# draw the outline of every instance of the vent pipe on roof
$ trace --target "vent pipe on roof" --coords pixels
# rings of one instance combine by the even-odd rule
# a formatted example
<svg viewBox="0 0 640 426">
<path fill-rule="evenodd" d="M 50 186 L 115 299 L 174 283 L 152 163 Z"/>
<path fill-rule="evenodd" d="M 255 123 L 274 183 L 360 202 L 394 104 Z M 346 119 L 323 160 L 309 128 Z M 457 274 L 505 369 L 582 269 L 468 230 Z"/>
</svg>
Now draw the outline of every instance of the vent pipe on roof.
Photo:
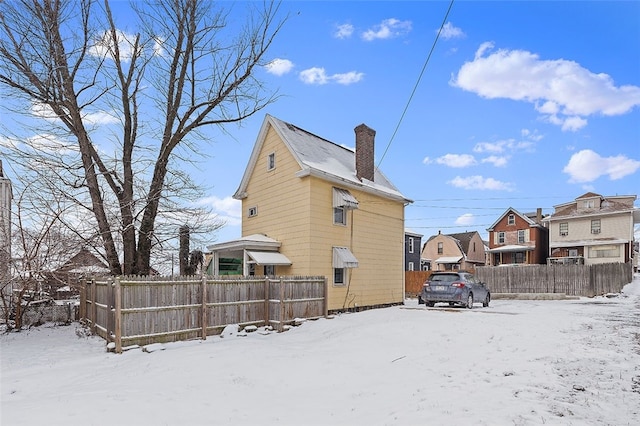
<svg viewBox="0 0 640 426">
<path fill-rule="evenodd" d="M 357 178 L 361 180 L 366 179 L 370 181 L 374 181 L 374 153 L 375 131 L 364 124 L 361 124 L 354 129 L 356 136 L 355 162 L 356 174 Z"/>
</svg>

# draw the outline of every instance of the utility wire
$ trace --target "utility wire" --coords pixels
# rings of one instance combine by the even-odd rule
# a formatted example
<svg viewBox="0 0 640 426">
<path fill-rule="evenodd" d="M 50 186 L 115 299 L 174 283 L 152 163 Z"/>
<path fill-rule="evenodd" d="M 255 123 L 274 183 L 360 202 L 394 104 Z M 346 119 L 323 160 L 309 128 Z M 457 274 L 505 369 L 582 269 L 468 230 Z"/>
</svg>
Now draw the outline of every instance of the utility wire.
<svg viewBox="0 0 640 426">
<path fill-rule="evenodd" d="M 426 59 L 422 69 L 412 91 L 399 120 L 391 137 L 376 168 L 378 170 L 382 162 L 391 144 L 395 137 L 416 91 L 424 73 L 428 63 L 435 49 L 435 47 L 452 8 L 454 1 L 455 0 L 451 0 L 449 6 L 433 43 L 430 51 Z"/>
</svg>

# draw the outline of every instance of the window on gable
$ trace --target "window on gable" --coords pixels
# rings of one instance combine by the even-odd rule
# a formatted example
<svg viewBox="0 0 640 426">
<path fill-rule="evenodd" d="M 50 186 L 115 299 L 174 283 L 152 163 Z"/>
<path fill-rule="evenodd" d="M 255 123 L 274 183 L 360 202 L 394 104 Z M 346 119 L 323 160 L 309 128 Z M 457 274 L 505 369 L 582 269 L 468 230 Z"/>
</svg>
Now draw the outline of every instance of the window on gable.
<svg viewBox="0 0 640 426">
<path fill-rule="evenodd" d="M 258 212 L 257 207 L 258 206 L 248 207 L 248 217 L 253 217 L 257 216 Z"/>
<path fill-rule="evenodd" d="M 409 237 L 408 240 L 408 252 L 410 253 L 414 253 L 414 239 L 413 237 Z"/>
<path fill-rule="evenodd" d="M 507 224 L 510 225 L 514 225 L 515 223 L 515 215 L 513 214 L 509 214 L 508 216 L 508 220 Z"/>
<path fill-rule="evenodd" d="M 525 230 L 518 230 L 518 243 L 521 244 L 525 243 Z"/>
<path fill-rule="evenodd" d="M 505 232 L 498 232 L 498 244 L 504 244 L 505 242 Z"/>
<path fill-rule="evenodd" d="M 594 208 L 595 206 L 595 201 L 593 200 L 585 200 L 583 203 L 583 207 L 586 208 Z"/>
<path fill-rule="evenodd" d="M 567 236 L 568 234 L 569 227 L 567 222 L 561 222 L 563 223 L 559 223 L 559 232 L 560 236 Z"/>
<path fill-rule="evenodd" d="M 443 254 L 443 244 L 442 242 L 438 242 L 437 247 L 437 253 L 439 254 Z"/>
<path fill-rule="evenodd" d="M 268 156 L 267 165 L 267 170 L 269 171 L 275 169 L 275 151 L 274 153 L 270 153 Z"/>
<path fill-rule="evenodd" d="M 594 234 L 599 234 L 601 230 L 601 220 L 599 219 L 595 219 L 591 220 L 591 233 Z"/>
</svg>

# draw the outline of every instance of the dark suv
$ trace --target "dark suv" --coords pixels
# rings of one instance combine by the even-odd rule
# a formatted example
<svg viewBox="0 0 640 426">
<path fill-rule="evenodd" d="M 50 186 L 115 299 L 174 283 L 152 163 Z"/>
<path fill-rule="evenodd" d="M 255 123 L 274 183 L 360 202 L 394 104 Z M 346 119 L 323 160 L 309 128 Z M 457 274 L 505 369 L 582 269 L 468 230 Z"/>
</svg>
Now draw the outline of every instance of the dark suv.
<svg viewBox="0 0 640 426">
<path fill-rule="evenodd" d="M 485 283 L 480 282 L 473 274 L 461 271 L 444 271 L 440 272 L 434 272 L 423 285 L 422 291 L 420 297 L 420 302 L 424 303 L 429 307 L 433 307 L 436 303 L 445 302 L 452 306 L 455 305 L 460 305 L 470 309 L 473 307 L 473 303 L 482 302 L 484 307 L 489 306 L 491 296 L 490 292 Z"/>
</svg>

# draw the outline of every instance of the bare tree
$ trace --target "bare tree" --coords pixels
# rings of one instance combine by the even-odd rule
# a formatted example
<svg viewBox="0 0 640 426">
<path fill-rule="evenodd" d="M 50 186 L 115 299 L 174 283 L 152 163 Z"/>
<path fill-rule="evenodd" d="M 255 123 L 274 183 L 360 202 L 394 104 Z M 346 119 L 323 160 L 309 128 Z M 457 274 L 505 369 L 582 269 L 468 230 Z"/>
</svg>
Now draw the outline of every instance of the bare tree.
<svg viewBox="0 0 640 426">
<path fill-rule="evenodd" d="M 243 121 L 275 101 L 275 93 L 265 95 L 265 88 L 255 75 L 256 68 L 266 64 L 265 54 L 285 21 L 277 19 L 279 5 L 248 2 L 247 24 L 240 27 L 229 19 L 231 12 L 215 8 L 215 2 L 191 0 L 165 0 L 132 4 L 138 20 L 135 34 L 120 30 L 107 0 L 101 3 L 91 0 L 13 0 L 0 3 L 0 83 L 13 97 L 5 108 L 40 113 L 39 127 L 46 122 L 49 136 L 35 140 L 16 135 L 4 148 L 48 190 L 60 193 L 91 213 L 106 260 L 113 274 L 149 274 L 152 250 L 163 242 L 158 233 L 158 218 L 186 224 L 185 216 L 194 212 L 182 201 L 199 192 L 180 167 L 181 163 L 202 156 L 209 128 Z M 110 124 L 111 137 L 95 119 L 99 113 L 117 119 L 118 125 Z M 214 230 L 219 223 L 209 224 Z"/>
<path fill-rule="evenodd" d="M 71 255 L 82 247 L 86 239 L 80 237 L 63 224 L 60 218 L 73 216 L 74 206 L 63 199 L 44 198 L 32 193 L 30 183 L 22 187 L 22 182 L 17 182 L 14 205 L 15 203 L 12 227 L 14 231 L 12 235 L 13 257 L 6 257 L 11 272 L 0 277 L 0 301 L 2 305 L 3 320 L 8 330 L 23 328 L 25 314 L 32 305 L 52 300 L 43 286 L 47 281 L 56 278 L 50 272 L 58 266 L 62 265 Z"/>
</svg>

